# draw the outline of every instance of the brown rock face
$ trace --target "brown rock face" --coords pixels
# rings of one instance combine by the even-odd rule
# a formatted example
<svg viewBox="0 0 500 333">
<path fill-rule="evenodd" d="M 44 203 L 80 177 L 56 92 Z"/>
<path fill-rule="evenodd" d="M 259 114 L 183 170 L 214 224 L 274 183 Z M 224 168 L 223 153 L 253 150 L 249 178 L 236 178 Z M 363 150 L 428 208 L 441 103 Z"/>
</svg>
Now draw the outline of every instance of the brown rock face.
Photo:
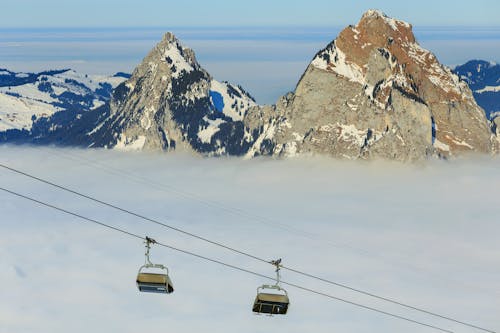
<svg viewBox="0 0 500 333">
<path fill-rule="evenodd" d="M 476 103 L 468 86 L 463 82 L 447 68 L 439 63 L 436 57 L 430 52 L 422 48 L 417 44 L 410 25 L 402 21 L 389 18 L 379 11 L 370 11 L 365 13 L 357 26 L 344 29 L 340 34 L 336 42 L 337 47 L 346 54 L 346 63 L 358 64 L 368 81 L 374 81 L 369 78 L 370 64 L 370 55 L 376 50 L 385 50 L 393 65 L 391 70 L 385 76 L 383 84 L 392 78 L 397 82 L 398 87 L 408 94 L 418 97 L 430 108 L 435 125 L 435 148 L 443 154 L 455 154 L 463 151 L 474 150 L 482 152 L 489 152 L 491 148 L 488 142 L 489 133 L 487 121 L 483 111 Z M 387 86 L 374 94 L 373 98 L 384 104 L 385 109 L 390 109 L 387 104 L 389 92 Z"/>
<path fill-rule="evenodd" d="M 489 153 L 492 149 L 490 127 L 483 110 L 477 105 L 468 86 L 446 67 L 440 64 L 432 53 L 420 47 L 416 41 L 410 24 L 390 18 L 381 12 L 372 10 L 364 14 L 357 25 L 345 28 L 334 41 L 316 55 L 298 84 L 295 92 L 277 104 L 275 111 L 278 115 L 261 129 L 267 140 L 266 149 L 269 149 L 269 140 L 273 137 L 275 155 L 292 155 L 298 153 L 325 153 L 338 157 L 356 158 L 377 157 L 405 160 L 421 159 L 431 155 L 451 156 L 470 151 Z M 249 153 L 254 154 L 262 150 L 255 146 Z"/>
<path fill-rule="evenodd" d="M 499 115 L 492 119 L 492 133 L 493 131 L 492 139 L 493 149 L 496 154 L 500 153 L 500 115 Z"/>
</svg>

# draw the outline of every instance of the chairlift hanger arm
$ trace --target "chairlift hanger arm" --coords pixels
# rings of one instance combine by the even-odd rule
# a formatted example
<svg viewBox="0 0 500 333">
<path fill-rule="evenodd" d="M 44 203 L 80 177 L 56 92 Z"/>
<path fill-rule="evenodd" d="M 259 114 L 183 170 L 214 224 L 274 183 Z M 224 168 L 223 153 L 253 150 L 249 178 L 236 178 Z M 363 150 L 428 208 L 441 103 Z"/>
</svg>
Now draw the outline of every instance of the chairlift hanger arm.
<svg viewBox="0 0 500 333">
<path fill-rule="evenodd" d="M 146 250 L 145 255 L 145 265 L 143 266 L 150 267 L 154 267 L 161 268 L 164 266 L 162 265 L 153 264 L 151 260 L 150 259 L 150 254 L 151 244 L 157 244 L 156 240 L 153 239 L 148 236 L 145 236 L 145 246 Z"/>
</svg>

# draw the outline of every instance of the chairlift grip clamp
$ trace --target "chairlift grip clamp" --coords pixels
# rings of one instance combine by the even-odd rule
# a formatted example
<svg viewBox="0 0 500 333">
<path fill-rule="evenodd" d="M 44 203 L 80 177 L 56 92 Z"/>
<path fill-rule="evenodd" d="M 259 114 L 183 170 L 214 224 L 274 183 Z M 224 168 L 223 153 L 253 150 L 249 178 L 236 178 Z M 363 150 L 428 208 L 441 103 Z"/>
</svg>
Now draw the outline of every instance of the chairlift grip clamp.
<svg viewBox="0 0 500 333">
<path fill-rule="evenodd" d="M 155 244 L 157 243 L 155 239 L 154 241 L 154 239 L 147 236 L 145 236 L 145 240 L 148 245 L 151 244 Z"/>
<path fill-rule="evenodd" d="M 276 268 L 275 273 L 276 271 L 276 286 L 279 286 L 281 278 L 280 274 L 280 270 L 282 266 L 281 264 L 282 260 L 282 258 L 278 258 L 280 259 L 270 261 L 269 263 L 275 266 Z"/>
</svg>

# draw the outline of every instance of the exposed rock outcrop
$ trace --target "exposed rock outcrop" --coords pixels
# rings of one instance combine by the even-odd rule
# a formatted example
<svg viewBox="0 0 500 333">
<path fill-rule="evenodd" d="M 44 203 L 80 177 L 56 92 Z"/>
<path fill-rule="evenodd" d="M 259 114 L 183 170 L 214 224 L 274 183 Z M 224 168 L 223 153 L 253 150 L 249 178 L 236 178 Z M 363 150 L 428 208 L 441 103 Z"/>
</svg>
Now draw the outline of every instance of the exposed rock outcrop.
<svg viewBox="0 0 500 333">
<path fill-rule="evenodd" d="M 93 146 L 113 147 L 122 149 L 177 150 L 193 151 L 210 155 L 221 155 L 226 154 L 239 155 L 245 152 L 249 144 L 243 143 L 243 127 L 242 120 L 250 106 L 256 105 L 253 98 L 240 87 L 214 80 L 198 63 L 192 50 L 182 46 L 172 33 L 167 33 L 134 71 L 130 79 L 116 89 L 114 97 L 110 104 L 110 116 L 96 129 L 90 135 Z"/>
<path fill-rule="evenodd" d="M 389 18 L 381 12 L 372 10 L 365 13 L 358 24 L 344 29 L 337 38 L 315 56 L 299 82 L 294 93 L 286 96 L 279 101 L 275 108 L 262 108 L 260 121 L 249 115 L 245 121 L 248 135 L 258 130 L 259 134 L 247 156 L 271 153 L 276 156 L 317 153 L 344 158 L 386 158 L 407 161 L 423 159 L 431 155 L 450 156 L 471 151 L 491 153 L 490 128 L 483 110 L 477 105 L 468 86 L 446 67 L 440 64 L 432 53 L 420 47 L 416 41 L 409 23 Z"/>
<path fill-rule="evenodd" d="M 493 115 L 492 123 L 491 126 L 493 134 L 492 135 L 492 139 L 493 151 L 498 154 L 500 153 L 500 114 L 495 114 L 497 115 Z"/>
</svg>

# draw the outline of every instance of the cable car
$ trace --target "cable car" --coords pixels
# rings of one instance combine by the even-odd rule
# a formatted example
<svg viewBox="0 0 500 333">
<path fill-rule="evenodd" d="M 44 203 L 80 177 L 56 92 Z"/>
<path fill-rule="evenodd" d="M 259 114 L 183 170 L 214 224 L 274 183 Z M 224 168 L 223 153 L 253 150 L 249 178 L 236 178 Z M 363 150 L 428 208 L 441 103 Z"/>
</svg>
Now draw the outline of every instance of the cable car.
<svg viewBox="0 0 500 333">
<path fill-rule="evenodd" d="M 257 295 L 254 302 L 252 311 L 258 314 L 261 313 L 272 315 L 280 314 L 283 315 L 287 313 L 289 305 L 290 304 L 288 295 L 286 290 L 280 287 L 280 267 L 281 259 L 274 261 L 270 263 L 276 266 L 276 275 L 277 273 L 276 283 L 273 285 L 263 285 L 257 288 Z M 275 289 L 278 292 L 274 292 Z M 264 292 L 267 290 L 269 292 Z"/>
<path fill-rule="evenodd" d="M 168 268 L 163 265 L 159 264 L 153 264 L 150 260 L 149 256 L 150 248 L 150 244 L 156 243 L 156 240 L 146 237 L 146 243 L 145 264 L 140 267 L 138 273 L 136 280 L 137 286 L 140 292 L 162 293 L 171 294 L 174 290 L 173 285 L 171 280 L 168 274 Z M 165 271 L 165 273 L 162 272 L 158 272 L 158 270 Z M 153 268 L 156 271 L 152 271 Z"/>
</svg>

